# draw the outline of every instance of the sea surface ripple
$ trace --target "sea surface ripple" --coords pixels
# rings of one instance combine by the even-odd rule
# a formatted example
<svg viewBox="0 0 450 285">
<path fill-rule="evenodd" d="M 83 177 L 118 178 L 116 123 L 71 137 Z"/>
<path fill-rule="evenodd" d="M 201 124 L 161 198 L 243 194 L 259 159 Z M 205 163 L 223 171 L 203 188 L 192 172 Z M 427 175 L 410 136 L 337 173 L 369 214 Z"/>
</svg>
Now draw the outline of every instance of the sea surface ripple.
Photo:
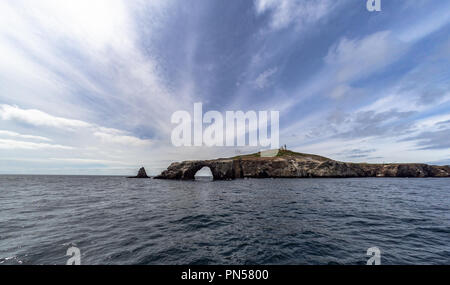
<svg viewBox="0 0 450 285">
<path fill-rule="evenodd" d="M 23 176 L 1 175 L 0 180 L 0 264 L 66 264 L 66 250 L 73 245 L 81 250 L 81 264 L 365 264 L 368 258 L 367 249 L 375 246 L 381 249 L 381 264 L 450 264 L 450 179 L 361 178 L 353 179 L 246 179 L 231 181 L 173 181 L 100 176 Z"/>
</svg>

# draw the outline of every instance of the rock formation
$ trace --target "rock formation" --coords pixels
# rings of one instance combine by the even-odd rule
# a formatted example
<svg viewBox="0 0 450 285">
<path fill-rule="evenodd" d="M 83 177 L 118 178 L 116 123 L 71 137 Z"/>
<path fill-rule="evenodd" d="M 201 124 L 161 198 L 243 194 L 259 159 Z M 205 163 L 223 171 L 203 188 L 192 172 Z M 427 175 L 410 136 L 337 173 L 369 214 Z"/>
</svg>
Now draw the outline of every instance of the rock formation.
<svg viewBox="0 0 450 285">
<path fill-rule="evenodd" d="M 147 176 L 146 172 L 144 167 L 141 167 L 138 172 L 137 176 L 129 177 L 127 178 L 151 178 Z"/>
<path fill-rule="evenodd" d="M 317 177 L 338 178 L 361 177 L 450 177 L 450 166 L 436 166 L 416 163 L 406 164 L 383 164 L 351 163 L 336 161 L 322 156 L 292 152 L 288 150 L 280 150 L 275 157 L 263 157 L 258 153 L 248 155 L 210 160 L 186 161 L 173 163 L 155 179 L 164 179 L 193 180 L 197 171 L 206 166 L 210 168 L 213 176 L 213 180 L 227 180 L 239 178 L 312 178 Z"/>
</svg>

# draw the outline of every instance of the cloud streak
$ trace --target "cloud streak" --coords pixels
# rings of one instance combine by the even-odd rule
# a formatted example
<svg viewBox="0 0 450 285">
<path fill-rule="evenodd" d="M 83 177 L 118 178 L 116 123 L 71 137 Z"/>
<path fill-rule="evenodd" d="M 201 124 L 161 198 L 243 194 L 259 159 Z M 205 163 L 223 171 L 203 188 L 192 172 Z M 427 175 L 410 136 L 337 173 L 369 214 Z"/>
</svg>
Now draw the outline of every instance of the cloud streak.
<svg viewBox="0 0 450 285">
<path fill-rule="evenodd" d="M 22 141 L 7 139 L 0 139 L 0 149 L 7 149 L 5 150 L 14 149 L 22 149 L 31 150 L 48 149 L 52 149 L 69 150 L 73 149 L 72 147 L 55 144 L 41 143 Z"/>
<path fill-rule="evenodd" d="M 53 140 L 50 139 L 45 137 L 32 135 L 21 134 L 16 132 L 1 130 L 0 131 L 0 136 L 5 136 L 17 138 L 24 139 L 38 140 L 45 141 L 49 142 Z"/>
<path fill-rule="evenodd" d="M 3 104 L 0 107 L 0 118 L 3 120 L 10 120 L 17 121 L 36 126 L 40 126 L 60 128 L 68 129 L 79 128 L 91 127 L 92 125 L 88 123 L 78 120 L 74 120 L 50 115 L 46 113 L 39 110 L 33 109 L 28 109 L 26 110 L 18 108 L 20 107 Z"/>
<path fill-rule="evenodd" d="M 310 24 L 321 19 L 327 15 L 329 11 L 333 9 L 333 1 L 327 0 L 322 0 L 314 1 L 308 0 L 304 1 L 294 0 L 257 0 L 255 3 L 256 10 L 258 14 L 265 13 L 269 11 L 272 13 L 270 23 L 270 27 L 276 30 L 285 28 L 293 24 L 297 25 L 301 27 L 304 25 Z"/>
</svg>

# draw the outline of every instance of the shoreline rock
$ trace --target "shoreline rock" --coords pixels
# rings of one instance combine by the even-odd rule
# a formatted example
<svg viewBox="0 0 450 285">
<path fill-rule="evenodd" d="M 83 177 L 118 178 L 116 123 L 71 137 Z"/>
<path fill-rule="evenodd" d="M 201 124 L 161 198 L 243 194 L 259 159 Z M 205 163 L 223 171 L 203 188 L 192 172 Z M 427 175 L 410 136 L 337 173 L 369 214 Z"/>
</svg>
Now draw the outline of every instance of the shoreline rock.
<svg viewBox="0 0 450 285">
<path fill-rule="evenodd" d="M 130 178 L 151 178 L 148 176 L 147 175 L 144 167 L 141 167 L 138 172 L 137 176 L 127 177 Z"/>
<path fill-rule="evenodd" d="M 230 180 L 240 178 L 343 178 L 366 177 L 450 177 L 450 166 L 437 166 L 418 163 L 405 163 L 383 164 L 351 163 L 338 161 L 317 155 L 298 153 L 287 150 L 280 150 L 276 157 L 261 157 L 259 153 L 229 158 L 222 158 L 211 160 L 186 161 L 173 163 L 154 179 L 190 180 L 194 180 L 197 171 L 206 166 L 210 168 L 213 176 L 213 180 Z"/>
</svg>

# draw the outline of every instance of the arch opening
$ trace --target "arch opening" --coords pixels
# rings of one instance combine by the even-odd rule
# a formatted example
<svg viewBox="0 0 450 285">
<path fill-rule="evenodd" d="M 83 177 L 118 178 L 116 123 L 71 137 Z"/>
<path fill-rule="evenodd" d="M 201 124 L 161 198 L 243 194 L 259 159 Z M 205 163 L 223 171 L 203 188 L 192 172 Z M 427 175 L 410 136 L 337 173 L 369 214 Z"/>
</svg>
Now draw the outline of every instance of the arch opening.
<svg viewBox="0 0 450 285">
<path fill-rule="evenodd" d="M 195 173 L 194 177 L 196 181 L 211 181 L 213 180 L 213 176 L 211 168 L 207 166 L 203 166 L 202 168 Z"/>
</svg>

